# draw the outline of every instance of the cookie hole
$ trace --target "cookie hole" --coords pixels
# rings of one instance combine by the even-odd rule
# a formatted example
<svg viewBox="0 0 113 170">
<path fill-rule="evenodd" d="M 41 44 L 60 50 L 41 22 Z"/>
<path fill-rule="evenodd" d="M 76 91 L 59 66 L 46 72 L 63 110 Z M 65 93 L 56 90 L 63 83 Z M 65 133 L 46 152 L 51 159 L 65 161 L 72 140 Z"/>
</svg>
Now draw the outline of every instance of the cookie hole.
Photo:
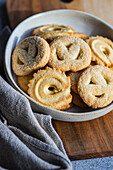
<svg viewBox="0 0 113 170">
<path fill-rule="evenodd" d="M 109 84 L 109 80 L 104 77 L 105 80 L 107 84 Z"/>
<path fill-rule="evenodd" d="M 90 81 L 89 84 L 96 84 L 92 78 L 88 81 Z"/>
<path fill-rule="evenodd" d="M 49 91 L 54 91 L 55 88 L 51 86 L 51 87 L 48 88 Z"/>
<path fill-rule="evenodd" d="M 54 28 L 53 31 L 61 31 L 63 29 L 59 28 Z"/>
<path fill-rule="evenodd" d="M 82 58 L 82 53 L 84 52 L 80 49 L 78 54 L 76 58 L 76 60 Z"/>
<path fill-rule="evenodd" d="M 28 51 L 29 47 L 27 47 L 25 48 L 24 49 L 28 54 Z"/>
<path fill-rule="evenodd" d="M 35 51 L 34 57 L 33 55 L 32 58 L 36 58 L 36 57 L 38 54 L 38 48 L 36 48 Z"/>
<path fill-rule="evenodd" d="M 92 79 L 89 84 L 96 84 L 92 82 Z"/>
<path fill-rule="evenodd" d="M 66 46 L 69 51 L 69 47 L 70 48 L 72 44 L 70 44 Z"/>
<path fill-rule="evenodd" d="M 102 95 L 95 95 L 95 97 L 100 98 L 104 96 L 104 94 L 100 94 Z"/>
<path fill-rule="evenodd" d="M 56 51 L 57 59 L 60 60 L 64 60 L 64 58 L 60 57 Z"/>
<path fill-rule="evenodd" d="M 93 66 L 96 65 L 95 61 L 91 61 L 91 65 Z"/>
<path fill-rule="evenodd" d="M 107 48 L 102 48 L 102 51 L 104 55 L 109 56 L 110 52 Z"/>
<path fill-rule="evenodd" d="M 62 91 L 55 86 L 53 85 L 52 84 L 49 88 L 48 86 L 49 94 L 54 94 L 59 92 Z"/>
<path fill-rule="evenodd" d="M 17 62 L 17 64 L 21 65 L 25 65 L 24 64 L 18 57 Z"/>
</svg>

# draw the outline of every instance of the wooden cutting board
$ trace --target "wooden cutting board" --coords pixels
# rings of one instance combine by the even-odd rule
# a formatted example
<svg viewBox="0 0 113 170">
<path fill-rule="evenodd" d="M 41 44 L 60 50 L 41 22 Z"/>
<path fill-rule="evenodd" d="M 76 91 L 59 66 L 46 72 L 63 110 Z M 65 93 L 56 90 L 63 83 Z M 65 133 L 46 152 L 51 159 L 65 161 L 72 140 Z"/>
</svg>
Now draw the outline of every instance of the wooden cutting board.
<svg viewBox="0 0 113 170">
<path fill-rule="evenodd" d="M 78 160 L 83 159 L 100 157 L 111 156 L 113 155 L 113 111 L 111 111 L 111 112 L 104 116 L 100 118 L 94 120 L 83 122 L 79 122 L 73 123 L 58 121 L 53 121 L 54 128 L 55 128 L 62 140 L 65 148 L 68 155 L 71 160 Z M 68 3 L 66 3 L 62 2 L 67 0 L 64 0 L 31 0 L 7 0 L 7 10 L 9 18 L 11 28 L 14 29 L 14 27 L 24 19 L 34 14 L 45 11 L 56 9 L 64 9 L 62 8 L 70 9 L 74 9 L 83 11 L 88 12 L 97 16 L 106 21 L 110 24 L 113 25 L 113 16 L 112 12 L 113 6 L 113 0 L 73 0 L 72 2 Z"/>
</svg>

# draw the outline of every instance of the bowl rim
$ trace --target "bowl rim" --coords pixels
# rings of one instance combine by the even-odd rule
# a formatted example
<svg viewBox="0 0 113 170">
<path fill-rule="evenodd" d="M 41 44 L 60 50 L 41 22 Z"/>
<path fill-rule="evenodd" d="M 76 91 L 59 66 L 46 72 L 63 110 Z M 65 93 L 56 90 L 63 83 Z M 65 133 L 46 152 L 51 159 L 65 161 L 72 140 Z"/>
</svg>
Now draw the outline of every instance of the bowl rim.
<svg viewBox="0 0 113 170">
<path fill-rule="evenodd" d="M 70 112 L 57 110 L 53 108 L 46 106 L 36 101 L 26 94 L 16 83 L 13 78 L 12 74 L 8 72 L 7 67 L 7 61 L 6 59 L 8 47 L 9 44 L 13 34 L 15 34 L 15 33 L 19 26 L 20 28 L 22 24 L 32 19 L 34 19 L 38 17 L 42 16 L 48 13 L 63 12 L 72 12 L 80 14 L 83 14 L 87 16 L 91 16 L 90 17 L 95 19 L 106 25 L 111 29 L 113 30 L 113 27 L 109 24 L 103 20 L 98 17 L 86 12 L 81 11 L 77 10 L 67 9 L 58 9 L 56 10 L 47 11 L 36 14 L 33 15 L 27 18 L 21 22 L 15 27 L 10 36 L 8 40 L 5 48 L 5 52 L 4 65 L 6 75 L 11 85 L 15 88 L 21 93 L 28 99 L 34 103 L 38 106 L 39 105 L 44 108 L 50 110 L 54 112 L 54 111 L 59 114 L 71 116 L 80 116 L 80 117 L 84 116 L 88 117 L 87 116 L 101 113 L 102 112 L 106 111 L 108 112 L 103 115 L 105 115 L 106 114 L 113 109 L 113 103 L 112 103 L 109 105 L 103 108 L 101 108 L 98 110 L 89 111 L 85 112 L 80 112 L 78 113 L 74 112 Z"/>
</svg>

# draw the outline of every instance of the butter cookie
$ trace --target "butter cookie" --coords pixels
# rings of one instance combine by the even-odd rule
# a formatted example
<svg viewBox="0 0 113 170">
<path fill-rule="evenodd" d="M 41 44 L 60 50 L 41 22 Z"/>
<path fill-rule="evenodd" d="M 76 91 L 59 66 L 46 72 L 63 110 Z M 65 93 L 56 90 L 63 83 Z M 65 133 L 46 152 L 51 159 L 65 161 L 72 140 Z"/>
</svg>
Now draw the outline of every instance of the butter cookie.
<svg viewBox="0 0 113 170">
<path fill-rule="evenodd" d="M 54 68 L 61 69 L 59 70 L 66 71 L 70 71 L 68 70 L 75 72 L 83 69 L 89 66 L 91 61 L 91 52 L 90 48 L 87 43 L 83 40 L 82 39 L 71 36 L 61 36 L 63 37 L 59 37 L 51 42 L 50 47 L 50 51 L 51 51 L 50 55 L 50 59 L 49 60 L 48 65 Z"/>
<path fill-rule="evenodd" d="M 101 108 L 106 106 L 110 104 L 113 100 L 113 72 L 108 68 L 104 66 L 96 65 L 95 66 L 91 66 L 84 71 L 80 76 L 78 82 L 77 89 L 80 96 L 87 105 L 93 108 Z"/>
<path fill-rule="evenodd" d="M 33 71 L 34 70 L 44 67 L 47 63 L 49 59 L 50 55 L 50 51 L 49 44 L 43 39 L 39 37 L 33 36 L 26 38 L 21 42 L 17 45 L 12 55 L 12 65 L 13 71 L 14 71 L 16 75 L 22 76 L 27 75 Z"/>
<path fill-rule="evenodd" d="M 91 49 L 92 53 L 92 61 L 95 61 L 96 63 L 96 64 L 105 66 L 110 67 L 112 64 L 113 66 L 113 42 L 109 39 L 101 36 L 97 36 L 95 37 L 88 37 L 90 38 L 86 40 L 86 41 L 89 45 Z"/>
<path fill-rule="evenodd" d="M 55 37 L 63 35 L 68 35 L 66 34 L 71 35 L 74 30 L 75 32 L 75 29 L 69 26 L 61 25 L 43 25 L 45 26 L 41 26 L 33 30 L 33 35 L 42 37 L 43 38 L 49 41 L 52 41 Z"/>
<path fill-rule="evenodd" d="M 31 80 L 30 81 L 28 87 L 29 85 L 28 93 L 30 96 L 30 97 L 44 105 L 51 107 L 55 109 L 61 110 L 65 110 L 71 107 L 72 95 L 71 97 L 70 90 L 70 78 L 66 76 L 64 72 L 62 72 L 59 70 L 53 69 L 48 67 L 44 70 L 40 70 L 36 73 L 33 75 L 33 79 Z"/>
<path fill-rule="evenodd" d="M 73 104 L 74 104 L 80 107 L 84 108 L 88 107 L 86 104 L 79 95 L 80 94 L 78 94 L 74 92 L 70 93 L 72 94 L 72 100 Z"/>
<path fill-rule="evenodd" d="M 78 94 L 77 88 L 78 80 L 83 71 L 79 71 L 75 72 L 69 72 L 68 76 L 70 77 L 71 88 L 74 93 Z"/>
<path fill-rule="evenodd" d="M 28 88 L 29 80 L 31 80 L 33 77 L 33 73 L 31 73 L 25 76 L 17 76 L 17 80 L 18 84 L 23 91 L 27 92 Z"/>
<path fill-rule="evenodd" d="M 80 38 L 84 40 L 88 39 L 89 36 L 88 35 L 84 33 L 75 32 L 71 34 L 73 35 L 72 36 Z"/>
<path fill-rule="evenodd" d="M 80 71 L 76 72 L 71 72 L 67 75 L 70 77 L 71 88 L 72 90 L 71 95 L 72 93 L 72 102 L 76 105 L 80 107 L 88 107 L 84 102 L 79 95 L 77 90 L 77 86 L 79 78 L 83 71 Z"/>
</svg>

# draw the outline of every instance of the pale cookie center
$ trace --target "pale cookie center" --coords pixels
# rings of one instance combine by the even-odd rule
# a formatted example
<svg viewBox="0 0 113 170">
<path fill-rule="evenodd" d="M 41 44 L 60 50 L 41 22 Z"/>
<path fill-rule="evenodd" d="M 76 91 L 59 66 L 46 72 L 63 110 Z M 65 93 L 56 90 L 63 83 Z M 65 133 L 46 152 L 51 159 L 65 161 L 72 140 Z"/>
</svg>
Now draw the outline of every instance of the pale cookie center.
<svg viewBox="0 0 113 170">
<path fill-rule="evenodd" d="M 98 57 L 100 59 L 107 65 L 111 65 L 112 62 L 113 64 L 113 50 L 108 42 L 105 41 L 100 39 L 95 39 L 93 40 L 92 40 L 91 44 L 91 48 L 93 51 Z"/>
<path fill-rule="evenodd" d="M 91 78 L 90 76 L 86 86 L 87 92 L 94 96 L 95 97 L 99 98 L 104 96 L 105 92 L 106 91 L 108 87 L 107 87 L 109 83 L 109 78 L 107 77 L 105 77 L 101 74 L 97 74 L 93 75 Z"/>
<path fill-rule="evenodd" d="M 44 78 L 40 78 L 39 81 L 38 79 L 35 85 L 34 92 L 35 96 L 39 101 L 47 103 L 49 102 L 52 103 L 57 102 L 62 99 L 62 92 L 64 92 L 65 91 L 62 83 L 63 79 L 62 80 L 51 77 L 50 77 L 47 79 L 43 77 Z M 51 85 L 50 83 L 51 81 Z M 54 96 L 54 100 L 53 98 Z"/>
<path fill-rule="evenodd" d="M 58 31 L 62 31 L 64 29 L 61 27 L 58 27 L 54 28 L 49 28 L 46 30 L 52 31 L 56 31 L 54 32 Z"/>
<path fill-rule="evenodd" d="M 52 27 L 48 27 L 43 29 L 43 31 L 49 33 L 53 33 L 62 32 L 67 30 L 68 32 L 68 29 L 66 27 L 62 26 L 56 26 L 54 27 L 53 25 Z"/>
<path fill-rule="evenodd" d="M 75 60 L 73 59 L 78 59 L 79 58 L 81 49 L 80 46 L 79 46 L 74 43 L 70 43 L 66 45 L 62 43 L 60 43 L 60 46 L 59 44 L 56 51 L 57 55 L 57 58 L 61 60 L 65 60 L 68 59 L 66 60 L 70 59 L 68 60 L 72 59 Z"/>
</svg>

